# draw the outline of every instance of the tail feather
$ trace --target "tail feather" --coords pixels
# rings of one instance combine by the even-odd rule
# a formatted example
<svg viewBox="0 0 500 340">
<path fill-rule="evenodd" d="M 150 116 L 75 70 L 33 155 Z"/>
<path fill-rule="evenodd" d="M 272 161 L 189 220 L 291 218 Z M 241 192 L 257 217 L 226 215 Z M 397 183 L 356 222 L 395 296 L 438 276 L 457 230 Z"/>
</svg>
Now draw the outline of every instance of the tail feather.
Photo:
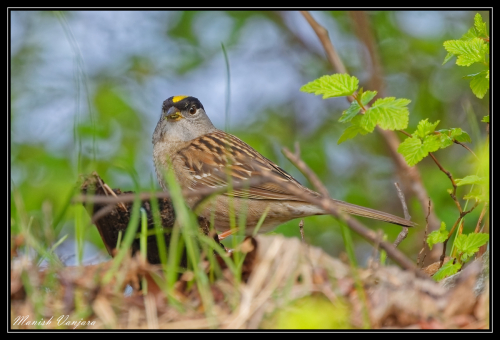
<svg viewBox="0 0 500 340">
<path fill-rule="evenodd" d="M 405 219 L 391 214 L 376 210 L 356 205 L 342 201 L 333 199 L 331 200 L 335 202 L 336 206 L 339 210 L 349 214 L 356 215 L 386 222 L 406 227 L 412 227 L 418 224 Z"/>
</svg>

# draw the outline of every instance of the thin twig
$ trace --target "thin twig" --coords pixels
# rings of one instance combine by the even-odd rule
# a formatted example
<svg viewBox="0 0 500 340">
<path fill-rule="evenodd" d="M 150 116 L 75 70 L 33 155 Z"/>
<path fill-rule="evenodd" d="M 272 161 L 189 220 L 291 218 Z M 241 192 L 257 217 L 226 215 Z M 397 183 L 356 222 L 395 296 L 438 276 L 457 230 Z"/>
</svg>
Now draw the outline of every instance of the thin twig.
<svg viewBox="0 0 500 340">
<path fill-rule="evenodd" d="M 482 210 L 481 211 L 480 216 L 477 223 L 474 233 L 478 233 L 480 229 L 480 225 L 487 209 L 488 204 L 485 201 L 485 203 Z"/>
<path fill-rule="evenodd" d="M 399 186 L 398 182 L 394 183 L 394 184 L 397 190 L 398 196 L 401 202 L 403 208 L 405 219 L 409 221 L 411 220 L 411 216 L 409 214 L 407 206 L 405 199 L 404 194 Z"/>
<path fill-rule="evenodd" d="M 320 40 L 327 55 L 329 61 L 339 73 L 347 73 L 347 70 L 344 65 L 342 61 L 336 52 L 334 47 L 329 38 L 328 31 L 324 27 L 317 23 L 315 19 L 311 16 L 309 12 L 305 11 L 301 11 L 301 13 L 305 18 L 313 29 Z"/>
<path fill-rule="evenodd" d="M 104 193 L 108 196 L 108 193 L 112 195 L 110 196 L 116 197 L 114 198 L 118 197 L 114 192 L 107 184 L 102 182 L 101 178 L 98 178 L 98 179 L 100 183 L 103 188 Z M 118 203 L 118 204 L 122 209 L 123 210 L 127 212 L 128 211 L 124 204 L 121 202 Z"/>
<path fill-rule="evenodd" d="M 395 248 L 396 247 L 407 237 L 409 231 L 408 229 L 410 228 L 406 227 L 403 227 L 401 232 L 398 234 L 397 238 L 394 243 Z"/>
<path fill-rule="evenodd" d="M 426 216 L 426 224 L 424 232 L 423 242 L 423 246 L 421 250 L 418 255 L 417 260 L 417 268 L 420 262 L 420 257 L 422 253 L 423 253 L 425 249 L 426 241 L 428 230 L 429 223 L 428 220 L 431 210 L 431 201 L 429 197 L 428 212 Z M 423 265 L 426 255 L 424 252 L 424 257 L 422 258 L 421 267 L 422 269 L 423 267 Z"/>
<path fill-rule="evenodd" d="M 329 193 L 316 175 L 304 162 L 300 157 L 300 150 L 296 145 L 296 150 L 295 154 L 291 152 L 288 148 L 284 147 L 282 151 L 285 156 L 291 162 L 296 166 L 311 183 L 316 190 L 324 197 L 330 197 Z"/>
<path fill-rule="evenodd" d="M 398 196 L 401 202 L 403 208 L 405 219 L 409 221 L 411 220 L 411 216 L 409 214 L 404 195 L 397 182 L 393 184 L 395 184 L 398 194 Z M 394 246 L 396 247 L 407 237 L 408 233 L 408 227 L 403 227 L 402 231 L 399 234 L 395 242 L 394 241 Z"/>
<path fill-rule="evenodd" d="M 108 196 L 80 195 L 76 196 L 72 201 L 74 203 L 79 203 L 106 204 L 106 206 L 98 210 L 91 218 L 91 223 L 96 223 L 101 218 L 107 215 L 115 208 L 115 204 L 120 204 L 133 202 L 137 196 L 142 201 L 150 199 L 153 197 L 160 198 L 170 198 L 171 196 L 169 192 L 157 192 L 155 193 L 148 192 L 136 194 L 134 193 L 129 193 L 114 197 Z M 189 190 L 185 190 L 181 193 L 185 197 L 200 196 L 203 198 L 198 202 L 197 206 L 206 198 L 214 194 L 219 194 L 227 191 L 229 186 L 227 185 L 217 188 L 210 188 L 200 189 L 196 191 Z M 258 185 L 263 183 L 265 179 L 257 177 L 249 180 L 234 184 L 230 187 L 234 189 L 244 188 L 253 185 Z"/>
<path fill-rule="evenodd" d="M 456 140 L 453 140 L 454 143 L 460 145 L 466 149 L 478 160 L 479 160 L 478 156 L 467 146 L 464 144 Z"/>
<path fill-rule="evenodd" d="M 382 67 L 376 45 L 372 27 L 371 27 L 369 18 L 366 11 L 349 11 L 349 15 L 351 16 L 356 34 L 361 42 L 364 44 L 368 52 L 369 60 L 367 60 L 366 64 L 370 70 L 370 78 L 368 82 L 369 88 L 377 90 L 379 96 L 381 96 L 384 88 L 383 75 Z M 367 56 L 364 52 L 363 56 Z"/>
<path fill-rule="evenodd" d="M 279 181 L 272 176 L 263 173 L 262 176 L 266 177 L 269 181 L 281 186 L 287 191 L 305 201 L 320 207 L 332 215 L 343 220 L 347 226 L 366 240 L 373 244 L 377 243 L 377 235 L 374 231 L 367 228 L 361 223 L 342 212 L 337 209 L 335 202 L 324 196 L 314 196 L 295 185 L 291 183 L 287 183 Z M 412 261 L 390 243 L 386 241 L 380 241 L 380 248 L 384 249 L 390 258 L 404 268 L 414 272 L 421 277 L 428 277 L 420 273 Z M 291 162 L 297 166 L 302 173 L 313 173 L 304 162 Z M 321 189 L 317 189 L 326 191 L 326 188 L 319 182 L 319 188 L 324 187 Z M 306 169 L 301 169 L 301 167 L 308 168 Z M 312 182 L 310 178 L 307 179 Z"/>
<path fill-rule="evenodd" d="M 111 204 L 111 203 L 115 204 L 119 202 L 129 203 L 134 201 L 137 196 L 141 200 L 146 200 L 153 197 L 160 198 L 171 198 L 170 192 L 154 192 L 156 193 L 147 192 L 143 193 L 126 193 L 116 197 L 106 196 L 77 195 L 73 198 L 72 203 L 92 203 Z M 217 188 L 210 188 L 198 189 L 195 191 L 189 190 L 183 190 L 181 194 L 185 197 L 200 196 L 204 196 L 226 192 L 228 189 L 229 185 L 225 185 Z M 268 180 L 261 177 L 254 177 L 249 180 L 238 182 L 240 183 L 235 183 L 230 187 L 233 189 L 238 189 L 261 184 Z"/>
<path fill-rule="evenodd" d="M 376 240 L 373 246 L 373 248 L 371 258 L 368 259 L 368 267 L 374 269 L 376 269 L 378 265 L 381 262 L 377 262 L 376 260 L 378 256 L 379 248 L 380 241 L 383 239 L 383 231 L 380 229 L 378 229 L 377 232 Z"/>
<path fill-rule="evenodd" d="M 460 221 L 462 221 L 463 224 L 463 220 L 460 217 L 454 224 L 451 230 L 448 235 L 447 239 L 443 242 L 443 247 L 442 254 L 440 258 L 440 263 L 439 268 L 441 268 L 443 266 L 446 255 L 446 250 L 447 244 L 457 226 Z"/>
<path fill-rule="evenodd" d="M 478 206 L 479 202 L 476 202 L 472 208 L 466 211 L 464 211 L 460 212 L 459 218 L 457 219 L 448 235 L 447 239 L 443 242 L 443 247 L 442 254 L 440 258 L 440 269 L 444 263 L 445 256 L 446 250 L 446 246 L 448 241 L 451 237 L 459 222 L 463 223 L 463 217 L 468 214 L 470 213 Z"/>
<path fill-rule="evenodd" d="M 452 183 L 453 189 L 452 193 L 450 193 L 451 198 L 453 199 L 460 213 L 463 211 L 461 206 L 456 197 L 457 186 L 455 182 L 451 173 L 445 169 L 443 167 L 432 153 L 429 153 L 429 154 L 441 171 L 445 173 Z"/>
<path fill-rule="evenodd" d="M 304 235 L 304 221 L 301 219 L 299 223 L 299 228 L 301 236 L 302 243 L 303 242 L 305 242 Z"/>
</svg>

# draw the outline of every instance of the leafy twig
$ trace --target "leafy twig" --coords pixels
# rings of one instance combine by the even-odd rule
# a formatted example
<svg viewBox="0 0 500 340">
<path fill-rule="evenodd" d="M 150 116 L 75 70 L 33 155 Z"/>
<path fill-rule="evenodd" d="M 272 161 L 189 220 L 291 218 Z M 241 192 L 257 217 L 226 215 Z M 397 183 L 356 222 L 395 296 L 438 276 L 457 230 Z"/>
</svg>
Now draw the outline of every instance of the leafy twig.
<svg viewBox="0 0 500 340">
<path fill-rule="evenodd" d="M 422 182 L 420 174 L 417 168 L 408 166 L 402 155 L 397 152 L 400 142 L 395 133 L 392 131 L 382 129 L 377 126 L 376 128 L 383 137 L 387 145 L 393 159 L 398 168 L 402 179 L 406 182 L 405 186 L 409 188 L 416 196 L 424 208 L 427 204 L 427 199 L 429 196 Z M 318 37 L 326 53 L 328 59 L 333 68 L 340 73 L 347 73 L 347 70 L 342 61 L 336 52 L 328 36 L 328 31 L 322 26 L 306 11 L 301 11 L 301 13 L 313 29 Z M 429 218 L 430 222 L 430 229 L 434 230 L 439 228 L 439 220 L 432 211 Z M 354 96 L 346 96 L 350 103 L 354 100 Z M 381 94 L 381 88 L 375 89 Z M 373 53 L 373 48 L 368 50 Z M 375 61 L 376 56 L 371 56 Z"/>
<path fill-rule="evenodd" d="M 443 242 L 443 249 L 442 254 L 440 258 L 440 268 L 443 266 L 445 257 L 446 250 L 446 246 L 448 241 L 451 237 L 456 228 L 459 223 L 459 222 L 463 223 L 463 217 L 471 212 L 476 208 L 479 203 L 480 202 L 476 202 L 472 208 L 466 211 L 461 211 L 460 214 L 459 218 L 457 219 L 448 235 L 447 239 Z"/>
</svg>

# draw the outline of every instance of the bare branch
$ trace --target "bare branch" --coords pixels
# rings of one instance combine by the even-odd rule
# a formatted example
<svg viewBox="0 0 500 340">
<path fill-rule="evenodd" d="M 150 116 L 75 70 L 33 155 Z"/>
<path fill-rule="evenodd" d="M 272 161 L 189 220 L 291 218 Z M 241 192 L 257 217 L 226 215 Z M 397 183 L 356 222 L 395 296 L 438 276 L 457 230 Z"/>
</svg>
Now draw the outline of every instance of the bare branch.
<svg viewBox="0 0 500 340">
<path fill-rule="evenodd" d="M 486 203 L 485 203 L 482 210 L 481 211 L 480 216 L 479 218 L 474 232 L 477 233 L 478 233 L 480 229 L 480 225 L 487 209 L 488 204 Z"/>
<path fill-rule="evenodd" d="M 398 198 L 399 196 L 403 208 L 405 219 L 409 221 L 411 220 L 411 216 L 409 214 L 404 195 L 401 189 L 400 188 L 398 183 L 394 183 L 396 187 L 398 194 Z M 403 229 L 399 234 L 395 242 L 394 241 L 394 246 L 396 247 L 407 237 L 408 233 L 408 227 L 403 227 Z"/>
<path fill-rule="evenodd" d="M 301 196 L 307 201 L 321 207 L 337 218 L 343 219 L 350 228 L 359 234 L 364 238 L 374 244 L 379 243 L 381 248 L 383 248 L 387 253 L 389 257 L 406 269 L 416 271 L 416 268 L 412 262 L 402 253 L 397 250 L 393 245 L 388 242 L 379 240 L 376 234 L 357 221 L 338 211 L 335 206 L 334 202 L 328 199 L 329 196 L 327 190 L 311 169 L 299 158 L 290 152 L 287 148 L 282 148 L 285 155 L 307 178 L 317 189 L 318 191 L 326 193 L 322 198 L 317 198 L 299 190 L 294 186 L 290 185 L 282 186 L 289 190 L 293 188 L 293 191 L 300 192 L 299 198 Z M 404 217 L 408 220 L 410 218 Z"/>
<path fill-rule="evenodd" d="M 291 163 L 295 165 L 303 174 L 310 182 L 313 186 L 321 195 L 326 197 L 330 197 L 330 196 L 327 190 L 316 175 L 305 163 L 300 157 L 300 154 L 297 154 L 297 146 L 296 148 L 296 152 L 294 155 L 288 148 L 284 147 L 282 150 L 283 153 Z"/>
<path fill-rule="evenodd" d="M 431 201 L 429 197 L 428 212 L 426 216 L 426 226 L 424 232 L 423 242 L 423 246 L 421 250 L 418 255 L 417 260 L 417 266 L 419 265 L 420 261 L 420 257 L 422 253 L 423 253 L 425 249 L 426 241 L 428 230 L 429 223 L 428 220 L 431 210 Z M 426 255 L 425 253 L 423 259 L 422 257 L 421 267 L 422 269 Z"/>
<path fill-rule="evenodd" d="M 460 213 L 463 211 L 461 206 L 456 197 L 456 194 L 457 186 L 455 182 L 451 173 L 442 167 L 442 166 L 438 161 L 435 156 L 431 153 L 429 153 L 429 154 L 441 171 L 445 173 L 452 183 L 453 189 L 452 193 L 450 195 L 454 201 Z"/>
<path fill-rule="evenodd" d="M 396 181 L 395 185 L 398 193 L 398 197 L 399 197 L 403 208 L 405 219 L 409 221 L 411 220 L 411 216 L 409 214 L 407 206 L 405 199 L 404 194 L 400 188 L 398 183 Z"/>
<path fill-rule="evenodd" d="M 305 242 L 304 235 L 304 221 L 301 219 L 299 223 L 299 228 L 301 236 L 302 243 L 303 242 Z"/>
<path fill-rule="evenodd" d="M 327 55 L 329 61 L 339 73 L 347 73 L 347 70 L 344 65 L 342 61 L 336 52 L 332 43 L 329 37 L 328 31 L 322 26 L 311 16 L 309 12 L 305 11 L 301 11 L 301 13 L 305 18 L 313 29 L 318 37 Z"/>
<path fill-rule="evenodd" d="M 338 210 L 334 201 L 326 197 L 320 197 L 314 196 L 292 184 L 276 180 L 274 177 L 264 173 L 262 176 L 267 180 L 281 186 L 289 192 L 305 201 L 320 207 L 335 217 L 343 220 L 347 226 L 366 240 L 373 244 L 377 243 L 377 234 L 355 219 Z M 418 277 L 428 277 L 419 271 L 418 271 L 414 263 L 407 257 L 390 243 L 386 241 L 379 241 L 380 248 L 384 249 L 389 257 L 395 262 L 405 269 L 415 272 Z"/>
</svg>

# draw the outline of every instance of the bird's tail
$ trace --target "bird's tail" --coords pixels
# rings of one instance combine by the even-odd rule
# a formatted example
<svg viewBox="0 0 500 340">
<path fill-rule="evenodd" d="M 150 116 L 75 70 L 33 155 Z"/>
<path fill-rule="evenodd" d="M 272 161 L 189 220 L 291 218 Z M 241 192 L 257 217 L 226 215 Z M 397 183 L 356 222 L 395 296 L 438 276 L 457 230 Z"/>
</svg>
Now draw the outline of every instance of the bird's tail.
<svg viewBox="0 0 500 340">
<path fill-rule="evenodd" d="M 418 224 L 405 219 L 391 214 L 376 210 L 356 205 L 342 201 L 334 199 L 331 200 L 335 203 L 336 208 L 343 212 L 354 215 L 356 215 L 382 221 L 406 227 L 412 227 Z"/>
</svg>

